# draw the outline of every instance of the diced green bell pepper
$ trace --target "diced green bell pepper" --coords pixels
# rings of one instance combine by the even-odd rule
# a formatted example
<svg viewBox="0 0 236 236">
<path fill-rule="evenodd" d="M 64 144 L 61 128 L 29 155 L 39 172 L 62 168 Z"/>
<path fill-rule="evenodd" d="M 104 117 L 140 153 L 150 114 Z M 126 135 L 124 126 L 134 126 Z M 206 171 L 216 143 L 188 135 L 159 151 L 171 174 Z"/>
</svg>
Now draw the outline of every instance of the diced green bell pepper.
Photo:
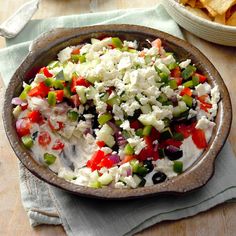
<svg viewBox="0 0 236 236">
<path fill-rule="evenodd" d="M 64 89 L 64 84 L 63 86 L 62 80 L 57 80 L 53 81 L 53 87 L 57 89 Z"/>
<path fill-rule="evenodd" d="M 152 130 L 152 126 L 150 125 L 146 125 L 143 129 L 143 136 L 149 136 L 150 135 Z"/>
<path fill-rule="evenodd" d="M 184 83 L 183 84 L 184 87 L 191 88 L 193 87 L 193 81 L 191 80 L 189 81 L 188 81 Z"/>
<path fill-rule="evenodd" d="M 174 80 L 170 80 L 168 83 L 171 89 L 177 89 L 178 88 L 177 81 L 173 79 Z"/>
<path fill-rule="evenodd" d="M 164 158 L 165 157 L 165 153 L 163 148 L 159 148 L 158 150 L 159 158 Z"/>
<path fill-rule="evenodd" d="M 186 104 L 188 107 L 192 107 L 193 99 L 193 98 L 185 94 L 182 98 L 182 99 Z"/>
<path fill-rule="evenodd" d="M 85 55 L 76 54 L 72 54 L 71 57 L 72 61 L 76 63 L 80 62 L 81 63 L 85 62 L 86 60 L 86 59 Z"/>
<path fill-rule="evenodd" d="M 173 172 L 180 173 L 178 174 L 182 173 L 183 169 L 183 162 L 181 161 L 174 161 L 173 169 L 175 171 Z"/>
<path fill-rule="evenodd" d="M 54 91 L 50 91 L 48 94 L 48 101 L 49 105 L 54 106 L 56 105 L 56 93 Z"/>
<path fill-rule="evenodd" d="M 157 101 L 158 101 L 163 104 L 165 102 L 169 99 L 168 98 L 164 93 L 161 93 L 157 99 Z"/>
<path fill-rule="evenodd" d="M 98 117 L 98 123 L 101 125 L 103 125 L 113 118 L 111 114 L 109 113 L 105 113 L 101 115 Z"/>
<path fill-rule="evenodd" d="M 65 87 L 63 88 L 64 96 L 64 97 L 69 98 L 70 98 L 72 94 L 70 88 L 69 87 Z"/>
<path fill-rule="evenodd" d="M 43 157 L 44 161 L 47 165 L 51 165 L 55 162 L 57 157 L 55 155 L 47 153 L 45 153 Z"/>
<path fill-rule="evenodd" d="M 72 110 L 70 110 L 67 112 L 67 116 L 70 121 L 77 121 L 79 116 L 79 115 L 76 111 Z"/>
<path fill-rule="evenodd" d="M 135 135 L 142 137 L 143 135 L 143 130 L 144 129 L 140 128 L 138 129 L 137 129 L 135 133 L 137 134 Z"/>
<path fill-rule="evenodd" d="M 184 139 L 184 137 L 182 133 L 174 133 L 173 136 L 174 139 L 178 141 L 183 141 Z"/>
<path fill-rule="evenodd" d="M 134 149 L 129 143 L 125 145 L 127 146 L 124 147 L 124 154 L 129 155 L 133 155 L 134 153 Z"/>
<path fill-rule="evenodd" d="M 34 143 L 32 137 L 30 135 L 26 135 L 26 136 L 21 137 L 21 139 L 25 147 L 29 149 L 33 146 Z"/>
<path fill-rule="evenodd" d="M 188 65 L 182 72 L 181 74 L 183 79 L 186 80 L 190 78 L 194 73 L 196 71 L 196 67 L 191 65 Z"/>
<path fill-rule="evenodd" d="M 161 133 L 161 138 L 164 139 L 168 139 L 173 137 L 173 135 L 171 129 L 168 127 L 164 129 Z"/>
<path fill-rule="evenodd" d="M 120 104 L 120 100 L 119 96 L 115 96 L 110 99 L 108 99 L 106 103 L 111 106 L 116 105 L 114 104 L 119 105 Z"/>
<path fill-rule="evenodd" d="M 197 76 L 193 76 L 192 78 L 193 86 L 197 86 L 199 83 L 199 77 Z"/>
<path fill-rule="evenodd" d="M 123 122 L 120 120 L 115 120 L 115 123 L 119 128 L 120 126 Z"/>
<path fill-rule="evenodd" d="M 171 70 L 175 69 L 178 65 L 176 62 L 172 62 L 167 66 L 169 70 Z"/>
<path fill-rule="evenodd" d="M 123 48 L 123 44 L 121 40 L 117 37 L 113 37 L 112 40 L 112 44 L 117 48 Z"/>
<path fill-rule="evenodd" d="M 162 82 L 167 83 L 168 83 L 169 79 L 169 75 L 168 74 L 164 72 L 160 72 L 159 75 L 161 79 Z"/>
<path fill-rule="evenodd" d="M 27 96 L 27 93 L 31 90 L 31 86 L 30 85 L 26 85 L 24 88 L 24 89 L 21 93 L 19 97 L 21 100 L 26 100 Z"/>
</svg>

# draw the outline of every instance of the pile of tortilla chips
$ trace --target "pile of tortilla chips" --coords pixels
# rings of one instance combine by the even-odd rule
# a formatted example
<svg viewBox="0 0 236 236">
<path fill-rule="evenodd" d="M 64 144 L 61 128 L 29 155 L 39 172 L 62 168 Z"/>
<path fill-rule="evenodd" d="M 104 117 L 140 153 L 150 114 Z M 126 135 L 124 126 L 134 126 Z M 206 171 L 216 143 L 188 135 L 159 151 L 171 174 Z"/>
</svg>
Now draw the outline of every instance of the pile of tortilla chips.
<svg viewBox="0 0 236 236">
<path fill-rule="evenodd" d="M 203 18 L 219 23 L 232 26 L 236 26 L 236 0 L 179 0 L 180 3 L 186 6 L 187 9 L 194 14 Z"/>
</svg>

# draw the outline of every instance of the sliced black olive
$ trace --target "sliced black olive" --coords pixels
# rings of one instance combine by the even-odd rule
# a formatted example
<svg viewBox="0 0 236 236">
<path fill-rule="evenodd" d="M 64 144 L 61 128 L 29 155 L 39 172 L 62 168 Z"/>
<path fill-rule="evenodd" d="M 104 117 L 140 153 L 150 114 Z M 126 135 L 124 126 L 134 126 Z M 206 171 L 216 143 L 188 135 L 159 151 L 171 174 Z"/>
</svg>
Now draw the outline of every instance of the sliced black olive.
<svg viewBox="0 0 236 236">
<path fill-rule="evenodd" d="M 174 145 L 170 145 L 168 146 L 164 149 L 165 155 L 169 158 L 167 159 L 174 161 L 172 160 L 176 160 L 182 157 L 183 155 L 183 151 L 177 147 L 173 146 Z"/>
<path fill-rule="evenodd" d="M 153 172 L 151 171 L 155 168 L 154 167 L 151 160 L 147 160 L 143 161 L 143 163 L 144 166 L 147 170 L 147 174 L 151 172 Z"/>
<path fill-rule="evenodd" d="M 158 184 L 165 181 L 167 178 L 166 174 L 165 174 L 162 172 L 159 171 L 155 173 L 152 177 L 153 184 Z"/>
</svg>

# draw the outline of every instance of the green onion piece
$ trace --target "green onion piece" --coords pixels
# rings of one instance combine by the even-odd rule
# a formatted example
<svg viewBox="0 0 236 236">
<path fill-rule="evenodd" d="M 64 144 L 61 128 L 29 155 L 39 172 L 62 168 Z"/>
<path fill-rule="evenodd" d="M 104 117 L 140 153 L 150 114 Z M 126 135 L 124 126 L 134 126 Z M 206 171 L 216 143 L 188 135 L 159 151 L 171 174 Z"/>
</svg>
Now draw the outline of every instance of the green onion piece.
<svg viewBox="0 0 236 236">
<path fill-rule="evenodd" d="M 64 84 L 63 86 L 62 80 L 57 80 L 53 81 L 53 87 L 57 89 L 64 89 Z"/>
<path fill-rule="evenodd" d="M 135 135 L 142 137 L 143 135 L 143 130 L 144 129 L 140 128 L 138 129 L 137 129 L 135 133 L 137 134 Z"/>
<path fill-rule="evenodd" d="M 51 90 L 48 94 L 48 101 L 49 105 L 54 106 L 56 105 L 56 93 L 52 91 Z"/>
<path fill-rule="evenodd" d="M 27 93 L 31 90 L 31 86 L 30 85 L 26 85 L 24 88 L 24 89 L 21 93 L 19 97 L 21 100 L 26 100 L 27 96 Z"/>
<path fill-rule="evenodd" d="M 168 83 L 169 79 L 169 75 L 168 74 L 164 72 L 160 72 L 159 75 L 161 79 L 162 82 L 167 83 Z"/>
<path fill-rule="evenodd" d="M 130 146 L 132 145 L 128 144 L 130 143 L 126 144 L 125 148 L 124 149 L 124 154 L 129 155 L 133 155 L 134 153 L 134 148 Z"/>
<path fill-rule="evenodd" d="M 192 88 L 193 86 L 193 81 L 191 80 L 189 81 L 188 81 L 184 83 L 183 84 L 184 87 Z"/>
<path fill-rule="evenodd" d="M 30 135 L 26 135 L 26 136 L 21 137 L 21 139 L 25 147 L 29 149 L 33 146 L 34 143 L 33 140 Z"/>
<path fill-rule="evenodd" d="M 48 78 L 44 80 L 44 84 L 49 87 L 53 85 L 53 79 L 52 78 Z"/>
<path fill-rule="evenodd" d="M 160 101 L 158 102 L 163 103 L 167 101 L 168 99 L 168 97 L 163 93 L 161 93 L 157 99 L 157 101 Z"/>
<path fill-rule="evenodd" d="M 111 106 L 116 105 L 114 104 L 119 105 L 120 103 L 120 98 L 117 96 L 116 96 L 112 97 L 112 98 L 107 100 L 107 104 Z"/>
<path fill-rule="evenodd" d="M 174 80 L 171 80 L 168 82 L 171 89 L 177 89 L 178 88 L 177 81 L 173 79 Z"/>
<path fill-rule="evenodd" d="M 163 148 L 159 148 L 158 150 L 159 156 L 159 158 L 164 158 L 165 157 L 165 153 Z"/>
<path fill-rule="evenodd" d="M 98 117 L 98 123 L 101 125 L 103 125 L 107 122 L 113 118 L 111 114 L 110 113 L 106 113 L 101 115 Z"/>
<path fill-rule="evenodd" d="M 182 98 L 182 99 L 186 104 L 188 107 L 192 107 L 193 99 L 193 98 L 185 94 Z"/>
<path fill-rule="evenodd" d="M 184 137 L 182 133 L 174 133 L 173 136 L 174 139 L 178 141 L 183 141 L 184 139 Z"/>
<path fill-rule="evenodd" d="M 171 70 L 175 69 L 178 65 L 176 62 L 172 62 L 167 66 L 169 70 Z"/>
<path fill-rule="evenodd" d="M 173 168 L 174 172 L 178 173 L 182 173 L 183 169 L 183 162 L 181 161 L 174 161 L 174 163 Z"/>
<path fill-rule="evenodd" d="M 121 40 L 117 37 L 113 37 L 112 39 L 112 43 L 115 47 L 119 48 L 123 48 L 123 44 Z"/>
<path fill-rule="evenodd" d="M 193 86 L 197 86 L 199 83 L 199 77 L 197 76 L 193 76 L 192 78 Z"/>
<path fill-rule="evenodd" d="M 71 110 L 67 112 L 67 116 L 70 121 L 77 121 L 79 116 L 79 114 L 75 111 Z"/>
<path fill-rule="evenodd" d="M 49 165 L 53 164 L 56 160 L 57 157 L 55 155 L 47 153 L 45 153 L 43 157 L 44 158 L 44 162 L 48 165 Z"/>
<path fill-rule="evenodd" d="M 143 136 L 149 136 L 150 135 L 152 130 L 152 126 L 150 125 L 146 125 L 143 129 Z"/>
<path fill-rule="evenodd" d="M 196 67 L 191 65 L 188 65 L 182 72 L 181 74 L 184 80 L 185 79 L 186 80 L 192 76 L 196 70 Z"/>
</svg>

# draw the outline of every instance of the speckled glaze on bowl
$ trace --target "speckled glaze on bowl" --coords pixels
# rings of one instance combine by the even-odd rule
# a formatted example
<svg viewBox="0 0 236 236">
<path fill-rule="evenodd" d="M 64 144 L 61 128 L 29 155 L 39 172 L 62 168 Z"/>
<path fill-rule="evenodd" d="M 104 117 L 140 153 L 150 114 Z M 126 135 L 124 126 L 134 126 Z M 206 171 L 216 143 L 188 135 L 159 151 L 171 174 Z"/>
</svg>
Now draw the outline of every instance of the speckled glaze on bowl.
<svg viewBox="0 0 236 236">
<path fill-rule="evenodd" d="M 3 118 L 5 130 L 11 145 L 17 156 L 27 169 L 28 169 L 36 176 L 48 183 L 60 188 L 81 196 L 106 199 L 125 199 L 149 196 L 166 193 L 167 194 L 182 194 L 198 188 L 204 185 L 214 173 L 214 162 L 226 139 L 230 130 L 232 115 L 232 111 L 230 99 L 227 89 L 222 79 L 217 71 L 207 58 L 197 49 L 188 43 L 182 40 L 165 33 L 149 28 L 132 25 L 102 25 L 79 28 L 74 28 L 70 29 L 62 28 L 56 29 L 42 35 L 31 45 L 29 54 L 14 74 L 7 88 L 5 97 L 4 106 Z M 116 189 L 107 187 L 100 189 L 94 189 L 77 185 L 66 181 L 58 176 L 47 168 L 38 164 L 32 157 L 30 152 L 23 145 L 19 139 L 15 129 L 15 122 L 12 113 L 12 107 L 11 102 L 12 98 L 18 96 L 22 89 L 22 82 L 27 81 L 34 76 L 38 68 L 45 65 L 55 58 L 58 52 L 69 45 L 75 45 L 87 41 L 92 37 L 100 37 L 105 35 L 114 36 L 129 40 L 135 40 L 145 45 L 146 39 L 153 40 L 159 37 L 167 49 L 175 52 L 179 60 L 184 60 L 190 57 L 203 74 L 209 78 L 209 83 L 214 86 L 218 85 L 220 90 L 221 96 L 218 113 L 216 119 L 216 125 L 208 147 L 193 165 L 182 174 L 163 183 L 151 186 L 134 189 Z"/>
<path fill-rule="evenodd" d="M 161 2 L 164 6 L 169 15 L 181 26 L 188 31 L 201 38 L 211 42 L 223 45 L 230 46 L 236 46 L 236 26 L 231 26 L 225 25 L 210 21 L 195 15 L 186 9 L 183 5 L 179 4 L 177 0 L 162 0 Z"/>
</svg>

